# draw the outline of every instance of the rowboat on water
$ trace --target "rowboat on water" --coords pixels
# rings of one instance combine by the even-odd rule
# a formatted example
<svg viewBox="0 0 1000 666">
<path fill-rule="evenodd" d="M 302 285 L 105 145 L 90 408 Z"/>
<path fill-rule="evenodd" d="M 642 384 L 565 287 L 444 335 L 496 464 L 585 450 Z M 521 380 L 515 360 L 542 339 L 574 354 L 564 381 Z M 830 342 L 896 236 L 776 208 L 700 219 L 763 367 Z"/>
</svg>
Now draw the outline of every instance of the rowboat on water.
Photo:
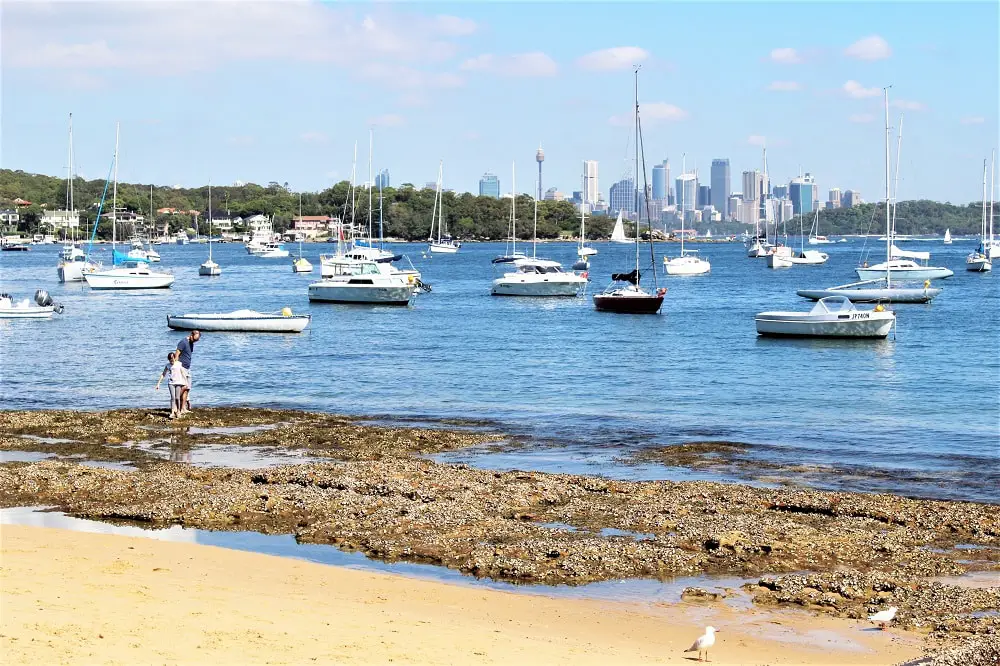
<svg viewBox="0 0 1000 666">
<path fill-rule="evenodd" d="M 303 331 L 311 321 L 311 315 L 294 315 L 289 308 L 284 308 L 281 312 L 265 313 L 245 309 L 226 313 L 193 313 L 177 315 L 167 315 L 167 326 L 174 330 L 193 330 L 217 332 L 257 332 L 280 333 L 297 333 Z"/>
</svg>

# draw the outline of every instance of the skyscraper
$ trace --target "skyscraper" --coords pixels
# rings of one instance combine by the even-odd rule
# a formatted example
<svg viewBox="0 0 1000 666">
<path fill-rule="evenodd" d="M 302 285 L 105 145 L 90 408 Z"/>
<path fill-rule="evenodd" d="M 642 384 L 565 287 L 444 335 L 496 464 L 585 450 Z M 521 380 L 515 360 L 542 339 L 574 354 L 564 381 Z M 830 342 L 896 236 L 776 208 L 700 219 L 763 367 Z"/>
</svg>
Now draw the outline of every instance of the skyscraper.
<svg viewBox="0 0 1000 666">
<path fill-rule="evenodd" d="M 829 190 L 828 200 L 831 208 L 839 208 L 841 205 L 841 192 L 839 188 L 833 188 Z"/>
<path fill-rule="evenodd" d="M 682 173 L 676 180 L 675 193 L 678 209 L 686 212 L 695 210 L 697 204 L 698 186 L 697 176 L 693 173 Z"/>
<path fill-rule="evenodd" d="M 375 177 L 375 187 L 378 189 L 384 189 L 390 187 L 390 174 L 389 169 L 385 168 L 380 171 Z"/>
<path fill-rule="evenodd" d="M 816 186 L 813 177 L 808 172 L 803 176 L 793 178 L 789 186 L 789 195 L 792 201 L 794 214 L 799 215 L 810 213 L 814 210 L 814 201 L 816 198 Z"/>
<path fill-rule="evenodd" d="M 697 208 L 700 209 L 704 207 L 712 205 L 711 198 L 711 187 L 708 185 L 699 185 L 697 193 Z"/>
<path fill-rule="evenodd" d="M 500 184 L 497 176 L 489 172 L 486 172 L 479 182 L 479 196 L 488 196 L 496 199 L 500 198 Z"/>
<path fill-rule="evenodd" d="M 584 172 L 584 179 L 583 202 L 589 204 L 596 203 L 599 197 L 598 172 L 598 162 L 594 160 L 587 160 L 583 162 Z"/>
<path fill-rule="evenodd" d="M 731 193 L 731 187 L 730 164 L 728 159 L 713 159 L 711 169 L 711 203 L 721 215 L 723 219 L 727 219 L 730 213 L 729 206 L 729 200 Z"/>
<path fill-rule="evenodd" d="M 652 200 L 666 202 L 668 199 L 669 160 L 664 160 L 664 162 L 653 166 L 652 171 Z"/>
<path fill-rule="evenodd" d="M 536 160 L 538 164 L 537 200 L 542 200 L 542 164 L 544 160 L 544 153 L 540 144 L 540 146 L 536 153 Z"/>
<path fill-rule="evenodd" d="M 760 201 L 763 191 L 763 175 L 758 169 L 751 171 L 744 171 L 742 176 L 743 188 L 743 201 Z"/>
<path fill-rule="evenodd" d="M 619 210 L 629 213 L 635 213 L 636 196 L 635 185 L 633 178 L 629 177 L 616 182 L 612 185 L 609 192 L 609 212 L 616 215 Z"/>
</svg>

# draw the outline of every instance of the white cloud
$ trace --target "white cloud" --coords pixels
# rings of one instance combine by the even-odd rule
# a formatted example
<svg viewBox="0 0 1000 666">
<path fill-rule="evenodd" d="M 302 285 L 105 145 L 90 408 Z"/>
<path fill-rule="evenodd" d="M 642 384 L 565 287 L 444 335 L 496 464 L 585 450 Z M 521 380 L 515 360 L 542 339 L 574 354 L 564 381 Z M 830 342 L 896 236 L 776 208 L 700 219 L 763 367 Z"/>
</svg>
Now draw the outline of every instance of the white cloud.
<svg viewBox="0 0 1000 666">
<path fill-rule="evenodd" d="M 853 114 L 849 117 L 849 121 L 853 123 L 867 123 L 875 121 L 875 115 L 868 113 L 861 113 L 859 114 Z"/>
<path fill-rule="evenodd" d="M 766 145 L 766 137 L 759 135 L 750 135 L 747 140 L 747 143 L 750 145 L 762 147 Z"/>
<path fill-rule="evenodd" d="M 300 134 L 300 140 L 306 143 L 319 144 L 327 143 L 329 141 L 329 137 L 326 133 L 317 131 L 309 131 Z"/>
<path fill-rule="evenodd" d="M 525 53 L 500 56 L 485 54 L 466 60 L 460 68 L 466 71 L 481 71 L 509 77 L 547 77 L 554 76 L 558 71 L 558 65 L 546 54 L 542 52 Z"/>
<path fill-rule="evenodd" d="M 802 90 L 802 86 L 798 82 L 792 81 L 774 81 L 768 85 L 767 90 L 772 91 L 797 91 Z"/>
<path fill-rule="evenodd" d="M 881 91 L 877 88 L 866 88 L 858 82 L 853 80 L 848 80 L 842 87 L 843 91 L 849 96 L 856 99 L 860 99 L 879 96 Z"/>
<path fill-rule="evenodd" d="M 871 61 L 885 59 L 891 57 L 892 51 L 885 39 L 877 35 L 873 35 L 864 38 L 852 44 L 844 50 L 844 54 L 849 57 L 862 60 Z"/>
<path fill-rule="evenodd" d="M 985 118 L 982 116 L 967 116 L 960 120 L 961 124 L 968 125 L 981 124 L 985 123 Z"/>
<path fill-rule="evenodd" d="M 784 64 L 798 64 L 804 61 L 803 57 L 793 48 L 775 48 L 770 52 L 769 59 L 773 62 Z"/>
<path fill-rule="evenodd" d="M 905 110 L 918 111 L 926 109 L 926 105 L 917 101 L 897 99 L 891 102 L 891 106 Z"/>
<path fill-rule="evenodd" d="M 238 2 L 221 0 L 208 2 L 8 2 L 4 7 L 3 44 L 5 68 L 89 71 L 94 75 L 108 76 L 117 71 L 141 72 L 145 76 L 177 75 L 195 71 L 213 71 L 231 62 L 324 63 L 351 72 L 375 62 L 417 69 L 444 63 L 458 53 L 464 38 L 478 30 L 475 22 L 455 16 L 424 16 L 384 4 L 363 7 L 292 0 L 277 2 Z"/>
<path fill-rule="evenodd" d="M 648 51 L 639 47 L 624 46 L 609 48 L 592 52 L 580 57 L 576 62 L 578 66 L 584 69 L 594 71 L 608 71 L 626 69 L 647 59 L 650 55 Z"/>
<path fill-rule="evenodd" d="M 663 102 L 653 102 L 640 104 L 640 119 L 649 125 L 661 121 L 682 121 L 689 117 L 688 112 L 675 105 Z M 622 127 L 631 126 L 634 122 L 634 111 L 629 113 L 612 116 L 609 120 L 610 125 Z"/>
<path fill-rule="evenodd" d="M 405 124 L 405 118 L 397 114 L 385 114 L 374 117 L 368 119 L 368 124 L 373 126 L 390 127 L 398 127 Z"/>
</svg>

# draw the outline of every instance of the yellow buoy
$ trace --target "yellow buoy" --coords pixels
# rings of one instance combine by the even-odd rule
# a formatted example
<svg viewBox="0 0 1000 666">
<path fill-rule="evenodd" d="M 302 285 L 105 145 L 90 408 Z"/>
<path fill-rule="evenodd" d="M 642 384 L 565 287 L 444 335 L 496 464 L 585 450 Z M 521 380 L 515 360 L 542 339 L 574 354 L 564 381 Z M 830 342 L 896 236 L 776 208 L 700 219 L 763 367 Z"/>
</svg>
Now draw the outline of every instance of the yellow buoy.
<svg viewBox="0 0 1000 666">
<path fill-rule="evenodd" d="M 883 312 L 885 309 L 883 305 L 879 304 L 874 308 L 875 313 L 876 312 Z"/>
<path fill-rule="evenodd" d="M 288 317 L 292 316 L 292 309 L 287 306 L 283 308 L 281 312 L 283 316 Z"/>
</svg>

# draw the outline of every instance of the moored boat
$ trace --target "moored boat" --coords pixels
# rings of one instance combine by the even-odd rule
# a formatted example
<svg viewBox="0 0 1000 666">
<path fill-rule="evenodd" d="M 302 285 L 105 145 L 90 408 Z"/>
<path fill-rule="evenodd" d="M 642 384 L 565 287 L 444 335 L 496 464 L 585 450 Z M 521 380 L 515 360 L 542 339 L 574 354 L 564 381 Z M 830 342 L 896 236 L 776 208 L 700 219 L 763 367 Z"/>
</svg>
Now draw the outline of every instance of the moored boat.
<svg viewBox="0 0 1000 666">
<path fill-rule="evenodd" d="M 855 307 L 851 300 L 843 296 L 829 296 L 819 300 L 809 312 L 791 312 L 775 311 L 758 313 L 755 318 L 757 334 L 771 336 L 808 337 L 873 338 L 886 338 L 896 322 L 895 314 L 881 305 L 876 306 L 873 310 L 861 310 Z"/>
<path fill-rule="evenodd" d="M 294 315 L 289 308 L 284 308 L 281 312 L 263 313 L 247 309 L 224 313 L 192 313 L 176 315 L 167 315 L 167 326 L 174 330 L 193 330 L 217 332 L 256 332 L 279 333 L 298 333 L 305 329 L 311 320 L 311 315 Z"/>
<path fill-rule="evenodd" d="M 0 319 L 50 319 L 54 313 L 62 314 L 64 310 L 62 305 L 54 303 L 47 292 L 43 290 L 37 290 L 35 294 L 35 303 L 31 303 L 27 298 L 20 301 L 15 301 L 12 295 L 6 293 L 0 294 Z"/>
</svg>

